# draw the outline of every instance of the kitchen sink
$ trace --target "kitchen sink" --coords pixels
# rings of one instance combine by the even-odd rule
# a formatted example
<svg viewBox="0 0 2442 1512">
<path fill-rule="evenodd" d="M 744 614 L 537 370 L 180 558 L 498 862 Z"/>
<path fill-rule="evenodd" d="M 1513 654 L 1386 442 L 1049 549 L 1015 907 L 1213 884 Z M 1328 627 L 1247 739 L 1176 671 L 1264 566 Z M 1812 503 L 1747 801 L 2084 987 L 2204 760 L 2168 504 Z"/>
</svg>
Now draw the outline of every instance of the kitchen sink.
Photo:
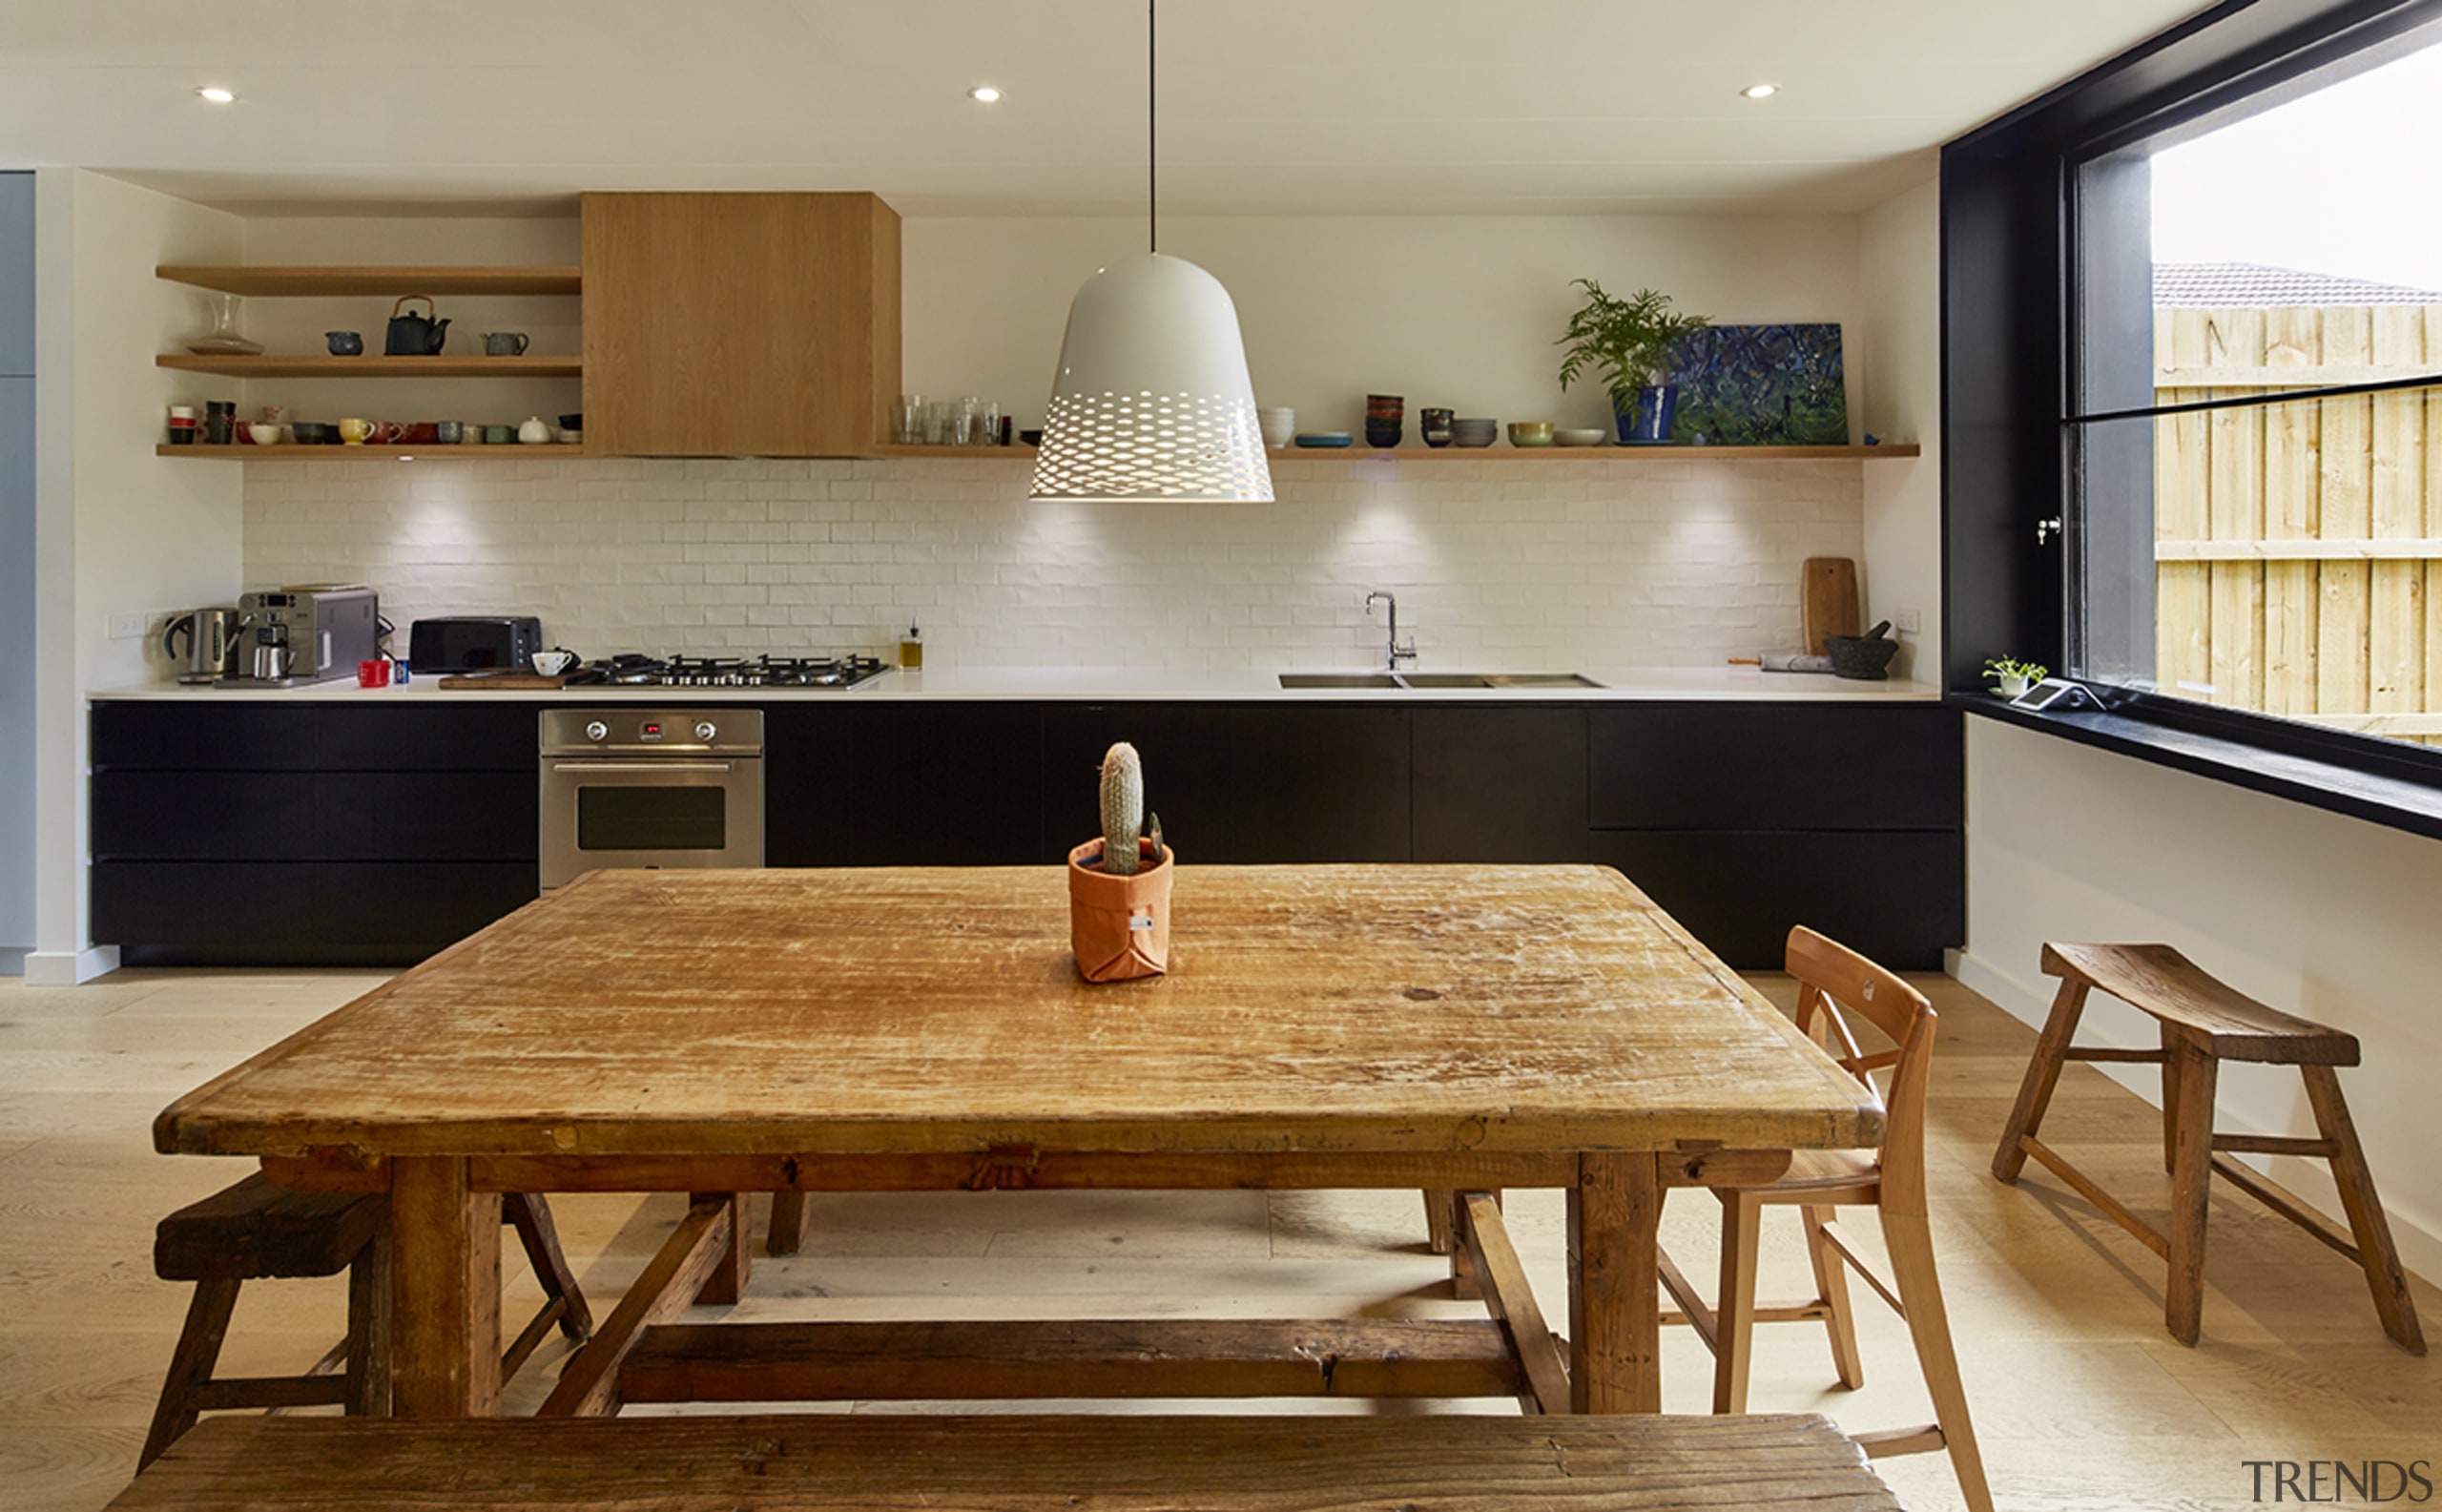
<svg viewBox="0 0 2442 1512">
<path fill-rule="evenodd" d="M 1278 674 L 1282 689 L 1331 690 L 1396 690 L 1423 691 L 1507 689 L 1597 688 L 1602 684 L 1576 673 L 1290 673 Z"/>
</svg>

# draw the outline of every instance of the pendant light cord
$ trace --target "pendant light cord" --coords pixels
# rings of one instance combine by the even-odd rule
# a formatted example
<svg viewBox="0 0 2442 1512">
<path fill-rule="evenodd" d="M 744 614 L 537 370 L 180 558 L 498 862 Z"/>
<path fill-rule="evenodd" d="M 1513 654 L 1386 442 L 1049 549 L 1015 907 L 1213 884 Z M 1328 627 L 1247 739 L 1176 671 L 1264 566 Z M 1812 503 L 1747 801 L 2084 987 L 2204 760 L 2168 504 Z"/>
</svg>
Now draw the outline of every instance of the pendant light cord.
<svg viewBox="0 0 2442 1512">
<path fill-rule="evenodd" d="M 1156 0 L 1148 0 L 1149 87 L 1149 252 L 1158 253 L 1157 107 L 1156 76 L 1157 63 L 1156 33 Z"/>
</svg>

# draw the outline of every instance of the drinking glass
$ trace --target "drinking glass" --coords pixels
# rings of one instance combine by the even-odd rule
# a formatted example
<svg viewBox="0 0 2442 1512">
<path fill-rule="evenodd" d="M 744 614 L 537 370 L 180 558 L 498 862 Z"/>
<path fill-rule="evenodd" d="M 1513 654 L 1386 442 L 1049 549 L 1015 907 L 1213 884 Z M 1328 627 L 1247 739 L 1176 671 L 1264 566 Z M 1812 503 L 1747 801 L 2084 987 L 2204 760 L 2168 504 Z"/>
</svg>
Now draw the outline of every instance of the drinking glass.
<svg viewBox="0 0 2442 1512">
<path fill-rule="evenodd" d="M 953 422 L 954 406 L 949 401 L 931 401 L 926 407 L 924 442 L 929 445 L 945 445 Z"/>
</svg>

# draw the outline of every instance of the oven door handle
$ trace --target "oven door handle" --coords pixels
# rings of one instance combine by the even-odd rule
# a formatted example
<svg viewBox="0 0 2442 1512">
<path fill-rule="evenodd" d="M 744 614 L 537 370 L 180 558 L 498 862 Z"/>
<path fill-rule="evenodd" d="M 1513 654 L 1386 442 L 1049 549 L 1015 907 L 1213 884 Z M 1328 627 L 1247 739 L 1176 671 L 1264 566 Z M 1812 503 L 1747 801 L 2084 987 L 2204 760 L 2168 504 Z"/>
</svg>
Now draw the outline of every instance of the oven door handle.
<svg viewBox="0 0 2442 1512">
<path fill-rule="evenodd" d="M 592 774 L 730 773 L 735 770 L 735 763 L 707 761 L 659 761 L 617 762 L 584 761 L 553 763 L 552 770 L 557 773 Z"/>
</svg>

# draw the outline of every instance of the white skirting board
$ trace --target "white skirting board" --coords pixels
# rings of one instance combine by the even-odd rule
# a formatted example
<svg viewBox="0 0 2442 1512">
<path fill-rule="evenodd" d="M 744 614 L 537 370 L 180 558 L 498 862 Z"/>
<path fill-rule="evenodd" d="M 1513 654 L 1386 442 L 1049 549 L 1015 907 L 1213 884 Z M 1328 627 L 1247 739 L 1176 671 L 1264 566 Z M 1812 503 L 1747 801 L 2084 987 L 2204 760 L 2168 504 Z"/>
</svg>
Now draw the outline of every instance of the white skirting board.
<svg viewBox="0 0 2442 1512">
<path fill-rule="evenodd" d="M 23 970 L 27 984 L 34 986 L 71 986 L 80 984 L 118 969 L 121 950 L 116 946 L 95 946 L 73 952 L 34 950 L 25 954 Z"/>
<path fill-rule="evenodd" d="M 1963 950 L 1945 951 L 1945 973 L 2038 1031 L 2048 1017 L 2058 982 L 2048 977 L 2026 981 Z M 2331 1221 L 2345 1234 L 2349 1228 L 2325 1161 L 2301 1157 L 2233 1154 L 2226 1156 L 2258 1170 Z M 2405 1269 L 2429 1281 L 2442 1276 L 2442 1237 L 2413 1222 L 2389 1204 L 2384 1209 Z M 2162 1107 L 2161 1074 L 2154 1067 L 2092 1063 L 2094 1067 L 2156 1108 Z M 2125 1048 L 2156 1049 L 2159 1045 L 2100 1030 L 2089 1022 L 2080 1024 L 2079 1042 Z M 2216 1111 L 2218 1131 L 2274 1135 L 2312 1131 L 2255 1127 L 2224 1108 Z M 2381 1191 L 2386 1174 L 2382 1160 L 2369 1152 L 2376 1191 Z M 2076 1143 L 2070 1127 L 2064 1123 L 2053 1142 L 2065 1146 Z M 2347 1069 L 2341 1071 L 2344 1094 L 2349 1090 Z M 2028 1171 L 2041 1174 L 2031 1163 Z"/>
</svg>

